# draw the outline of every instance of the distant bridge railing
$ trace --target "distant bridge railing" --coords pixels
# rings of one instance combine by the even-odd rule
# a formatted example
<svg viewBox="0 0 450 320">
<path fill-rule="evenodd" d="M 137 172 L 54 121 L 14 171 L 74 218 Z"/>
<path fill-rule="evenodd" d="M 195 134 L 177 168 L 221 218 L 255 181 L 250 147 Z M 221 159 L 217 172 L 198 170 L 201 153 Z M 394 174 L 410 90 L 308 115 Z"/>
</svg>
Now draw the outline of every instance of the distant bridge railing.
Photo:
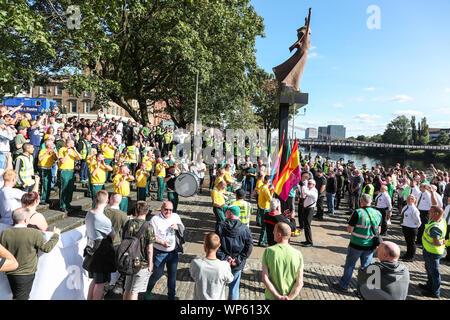
<svg viewBox="0 0 450 320">
<path fill-rule="evenodd" d="M 306 140 L 298 139 L 299 145 L 314 146 L 325 146 L 352 147 L 376 148 L 395 149 L 401 149 L 420 150 L 443 151 L 450 151 L 450 146 L 438 146 L 404 145 L 391 144 L 379 143 L 369 143 L 363 142 L 359 143 L 349 142 L 334 142 L 318 141 Z"/>
</svg>

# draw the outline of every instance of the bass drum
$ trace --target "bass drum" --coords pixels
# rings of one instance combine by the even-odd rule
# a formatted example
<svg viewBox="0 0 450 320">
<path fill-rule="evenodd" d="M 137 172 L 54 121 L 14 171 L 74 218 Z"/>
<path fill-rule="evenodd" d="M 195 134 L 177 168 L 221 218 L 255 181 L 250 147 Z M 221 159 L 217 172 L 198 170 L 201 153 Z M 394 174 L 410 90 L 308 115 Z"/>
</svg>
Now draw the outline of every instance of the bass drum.
<svg viewBox="0 0 450 320">
<path fill-rule="evenodd" d="M 190 197 L 194 196 L 197 192 L 199 188 L 199 180 L 194 174 L 187 172 L 179 175 L 175 180 L 175 190 L 179 196 L 184 197 Z"/>
</svg>

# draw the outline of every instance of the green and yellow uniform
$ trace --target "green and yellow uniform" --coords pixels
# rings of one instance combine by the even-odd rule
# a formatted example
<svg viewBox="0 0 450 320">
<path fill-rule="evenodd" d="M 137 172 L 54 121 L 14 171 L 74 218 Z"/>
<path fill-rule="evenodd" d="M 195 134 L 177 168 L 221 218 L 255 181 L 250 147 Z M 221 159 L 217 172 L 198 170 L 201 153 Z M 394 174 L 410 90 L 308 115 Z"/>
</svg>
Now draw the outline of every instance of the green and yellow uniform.
<svg viewBox="0 0 450 320">
<path fill-rule="evenodd" d="M 58 152 L 58 158 L 61 160 L 68 155 L 68 157 L 64 163 L 58 163 L 58 167 L 61 179 L 61 185 L 59 194 L 60 198 L 60 208 L 65 209 L 70 206 L 72 200 L 75 180 L 73 171 L 76 159 L 81 160 L 81 157 L 72 149 L 69 150 L 65 147 L 61 147 Z"/>
<path fill-rule="evenodd" d="M 45 155 L 45 156 L 42 160 L 38 161 L 38 171 L 41 178 L 40 195 L 41 193 L 41 204 L 46 202 L 48 203 L 50 199 L 50 193 L 52 177 L 52 167 L 57 157 L 56 153 L 53 150 L 46 155 L 48 149 L 46 148 L 39 151 L 38 159 Z"/>
</svg>

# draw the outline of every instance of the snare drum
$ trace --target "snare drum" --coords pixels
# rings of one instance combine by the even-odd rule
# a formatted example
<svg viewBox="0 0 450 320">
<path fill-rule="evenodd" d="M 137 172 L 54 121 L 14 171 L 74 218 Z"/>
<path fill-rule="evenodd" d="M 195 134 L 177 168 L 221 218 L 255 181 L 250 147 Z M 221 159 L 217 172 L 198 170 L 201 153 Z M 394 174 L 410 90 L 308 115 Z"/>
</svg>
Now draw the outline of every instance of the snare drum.
<svg viewBox="0 0 450 320">
<path fill-rule="evenodd" d="M 180 174 L 175 180 L 175 192 L 182 197 L 190 197 L 194 196 L 197 192 L 199 188 L 199 181 L 198 177 L 191 173 L 187 172 Z"/>
</svg>

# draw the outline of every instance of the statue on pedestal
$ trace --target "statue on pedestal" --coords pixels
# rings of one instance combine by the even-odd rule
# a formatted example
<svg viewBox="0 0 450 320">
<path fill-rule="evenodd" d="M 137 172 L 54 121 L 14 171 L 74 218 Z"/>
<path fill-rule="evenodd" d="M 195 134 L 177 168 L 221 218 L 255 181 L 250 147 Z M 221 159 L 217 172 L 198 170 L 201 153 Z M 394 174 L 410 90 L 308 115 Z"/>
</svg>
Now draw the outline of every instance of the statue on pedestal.
<svg viewBox="0 0 450 320">
<path fill-rule="evenodd" d="M 282 64 L 272 69 L 280 85 L 281 91 L 299 91 L 300 80 L 304 70 L 311 42 L 309 36 L 311 33 L 310 27 L 311 9 L 310 7 L 308 18 L 305 18 L 305 26 L 304 26 L 297 30 L 298 41 L 293 44 L 289 49 L 291 53 L 295 49 L 297 49 L 293 56 Z"/>
</svg>

